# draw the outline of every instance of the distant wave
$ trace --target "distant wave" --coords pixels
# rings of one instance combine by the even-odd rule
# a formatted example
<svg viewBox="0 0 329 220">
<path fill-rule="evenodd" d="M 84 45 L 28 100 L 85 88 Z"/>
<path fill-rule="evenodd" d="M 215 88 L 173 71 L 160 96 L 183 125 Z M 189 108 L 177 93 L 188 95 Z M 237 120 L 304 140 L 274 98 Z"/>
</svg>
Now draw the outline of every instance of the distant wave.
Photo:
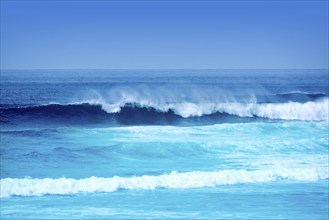
<svg viewBox="0 0 329 220">
<path fill-rule="evenodd" d="M 321 98 L 313 101 L 302 103 L 297 102 L 277 103 L 195 103 L 188 102 L 182 103 L 153 103 L 146 100 L 136 103 L 124 102 L 111 104 L 98 100 L 87 100 L 86 102 L 62 105 L 63 104 L 54 104 L 26 107 L 0 108 L 1 122 L 5 123 L 14 120 L 26 120 L 30 119 L 56 122 L 61 123 L 65 122 L 69 123 L 107 123 L 130 124 L 128 123 L 143 124 L 175 124 L 175 122 L 194 121 L 211 121 L 215 123 L 225 122 L 225 120 L 237 121 L 240 120 L 266 119 L 289 120 L 320 121 L 328 120 L 329 108 L 329 98 Z"/>
<path fill-rule="evenodd" d="M 39 196 L 56 194 L 59 195 L 68 195 L 80 193 L 111 192 L 122 189 L 136 190 L 134 189 L 153 190 L 159 188 L 186 189 L 204 187 L 213 187 L 221 185 L 234 184 L 259 183 L 284 180 L 293 181 L 315 181 L 328 178 L 328 172 L 327 168 L 320 169 L 316 168 L 297 168 L 293 169 L 277 169 L 248 171 L 246 170 L 223 170 L 211 172 L 205 172 L 197 171 L 182 173 L 174 172 L 157 176 L 148 176 L 120 177 L 116 176 L 111 178 L 107 178 L 93 177 L 82 179 L 63 178 L 55 179 L 48 178 L 42 179 L 35 179 L 29 178 L 19 179 L 9 178 L 1 179 L 1 197 L 22 196 Z"/>
<path fill-rule="evenodd" d="M 274 95 L 271 96 L 280 98 L 280 101 L 287 100 L 287 101 L 298 102 L 303 102 L 314 101 L 320 98 L 324 98 L 328 96 L 328 94 L 320 92 L 314 92 L 314 93 L 298 91 L 290 91 L 292 92 L 287 92 Z"/>
</svg>

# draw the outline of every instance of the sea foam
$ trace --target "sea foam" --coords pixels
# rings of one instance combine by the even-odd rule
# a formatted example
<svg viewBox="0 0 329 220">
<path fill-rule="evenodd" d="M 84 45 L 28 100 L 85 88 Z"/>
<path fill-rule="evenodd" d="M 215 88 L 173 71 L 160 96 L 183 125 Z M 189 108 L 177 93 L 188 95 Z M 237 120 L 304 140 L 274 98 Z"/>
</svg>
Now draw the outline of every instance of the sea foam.
<svg viewBox="0 0 329 220">
<path fill-rule="evenodd" d="M 40 196 L 52 194 L 63 195 L 67 195 L 80 193 L 113 192 L 119 189 L 136 190 L 140 189 L 145 190 L 153 190 L 159 188 L 182 189 L 205 187 L 213 187 L 221 185 L 234 184 L 260 183 L 283 180 L 294 181 L 315 181 L 328 178 L 328 172 L 327 168 L 314 168 L 279 169 L 257 170 L 224 170 L 209 172 L 196 171 L 181 173 L 174 171 L 170 173 L 157 176 L 150 176 L 146 175 L 142 176 L 124 177 L 115 176 L 110 178 L 93 177 L 82 179 L 63 178 L 53 179 L 49 178 L 39 179 L 26 178 L 22 179 L 9 178 L 1 179 L 1 197 L 22 196 Z"/>
</svg>

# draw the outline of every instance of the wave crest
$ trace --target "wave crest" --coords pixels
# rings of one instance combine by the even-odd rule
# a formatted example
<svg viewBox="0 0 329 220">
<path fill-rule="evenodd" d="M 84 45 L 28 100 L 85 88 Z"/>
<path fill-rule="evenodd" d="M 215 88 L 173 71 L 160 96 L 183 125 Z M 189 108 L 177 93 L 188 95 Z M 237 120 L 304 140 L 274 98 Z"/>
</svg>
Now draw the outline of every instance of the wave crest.
<svg viewBox="0 0 329 220">
<path fill-rule="evenodd" d="M 259 117 L 272 119 L 295 120 L 316 120 L 314 121 L 328 120 L 329 109 L 329 98 L 324 98 L 317 101 L 312 101 L 304 103 L 295 102 L 281 103 L 258 103 L 254 102 L 248 103 L 169 103 L 161 104 L 144 101 L 136 103 L 131 103 L 121 102 L 123 103 L 110 104 L 93 100 L 87 103 L 101 105 L 103 110 L 109 113 L 119 113 L 124 107 L 128 105 L 141 108 L 152 108 L 159 112 L 167 112 L 172 111 L 176 114 L 184 118 L 193 117 L 200 117 L 205 115 L 209 115 L 217 113 L 223 113 L 240 117 Z"/>
</svg>

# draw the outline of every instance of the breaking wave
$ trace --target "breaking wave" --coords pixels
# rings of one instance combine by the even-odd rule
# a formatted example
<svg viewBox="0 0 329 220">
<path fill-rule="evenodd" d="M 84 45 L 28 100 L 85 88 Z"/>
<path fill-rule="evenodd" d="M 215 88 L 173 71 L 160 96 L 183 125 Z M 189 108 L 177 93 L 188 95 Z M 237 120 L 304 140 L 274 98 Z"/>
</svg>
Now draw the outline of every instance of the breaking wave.
<svg viewBox="0 0 329 220">
<path fill-rule="evenodd" d="M 75 123 L 114 123 L 114 121 L 119 124 L 158 124 L 175 124 L 175 122 L 193 120 L 202 121 L 202 119 L 216 123 L 225 122 L 226 119 L 236 120 L 261 119 L 295 120 L 314 121 L 328 121 L 329 115 L 329 98 L 322 98 L 315 101 L 311 101 L 303 103 L 296 102 L 278 103 L 258 103 L 254 102 L 246 103 L 194 103 L 190 102 L 174 103 L 155 103 L 145 100 L 137 103 L 125 102 L 111 104 L 98 100 L 89 100 L 84 102 L 71 104 L 53 104 L 37 106 L 4 108 L 0 109 L 1 122 L 4 122 L 19 118 L 24 119 L 32 117 L 38 120 L 50 120 L 59 122 L 68 121 Z"/>
<path fill-rule="evenodd" d="M 132 106 L 146 108 L 152 108 L 159 112 L 167 112 L 171 111 L 184 118 L 193 117 L 200 117 L 205 115 L 209 115 L 217 113 L 224 113 L 241 117 L 260 117 L 274 119 L 297 120 L 328 120 L 328 98 L 319 101 L 302 103 L 295 102 L 283 103 L 264 103 L 260 104 L 256 103 L 179 103 L 157 104 L 147 102 L 133 103 Z M 123 107 L 131 104 L 132 103 L 112 104 L 101 103 L 102 109 L 109 113 L 120 113 Z"/>
<path fill-rule="evenodd" d="M 135 190 L 139 189 L 146 190 L 153 190 L 159 188 L 184 189 L 206 187 L 213 187 L 221 185 L 236 184 L 260 183 L 284 180 L 293 181 L 315 181 L 328 178 L 328 171 L 326 168 L 322 169 L 316 168 L 296 168 L 294 169 L 284 169 L 262 170 L 249 171 L 247 170 L 223 170 L 211 172 L 205 172 L 197 171 L 182 173 L 174 172 L 157 176 L 147 176 L 121 177 L 115 176 L 111 178 L 107 178 L 93 177 L 82 179 L 63 178 L 55 179 L 48 178 L 42 179 L 33 179 L 29 178 L 19 179 L 9 178 L 1 179 L 1 197 L 22 196 L 28 196 L 59 195 L 68 195 L 80 193 L 111 192 L 121 189 Z"/>
</svg>

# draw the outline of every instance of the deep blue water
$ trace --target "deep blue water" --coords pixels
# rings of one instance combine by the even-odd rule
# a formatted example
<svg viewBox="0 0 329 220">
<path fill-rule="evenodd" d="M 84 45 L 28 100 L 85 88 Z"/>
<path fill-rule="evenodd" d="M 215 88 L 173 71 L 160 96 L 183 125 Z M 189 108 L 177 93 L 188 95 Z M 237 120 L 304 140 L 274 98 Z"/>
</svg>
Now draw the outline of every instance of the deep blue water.
<svg viewBox="0 0 329 220">
<path fill-rule="evenodd" d="M 1 95 L 0 112 L 1 134 L 1 219 L 81 219 L 85 218 L 122 219 L 328 219 L 328 126 L 328 70 L 2 70 L 1 75 Z"/>
</svg>

